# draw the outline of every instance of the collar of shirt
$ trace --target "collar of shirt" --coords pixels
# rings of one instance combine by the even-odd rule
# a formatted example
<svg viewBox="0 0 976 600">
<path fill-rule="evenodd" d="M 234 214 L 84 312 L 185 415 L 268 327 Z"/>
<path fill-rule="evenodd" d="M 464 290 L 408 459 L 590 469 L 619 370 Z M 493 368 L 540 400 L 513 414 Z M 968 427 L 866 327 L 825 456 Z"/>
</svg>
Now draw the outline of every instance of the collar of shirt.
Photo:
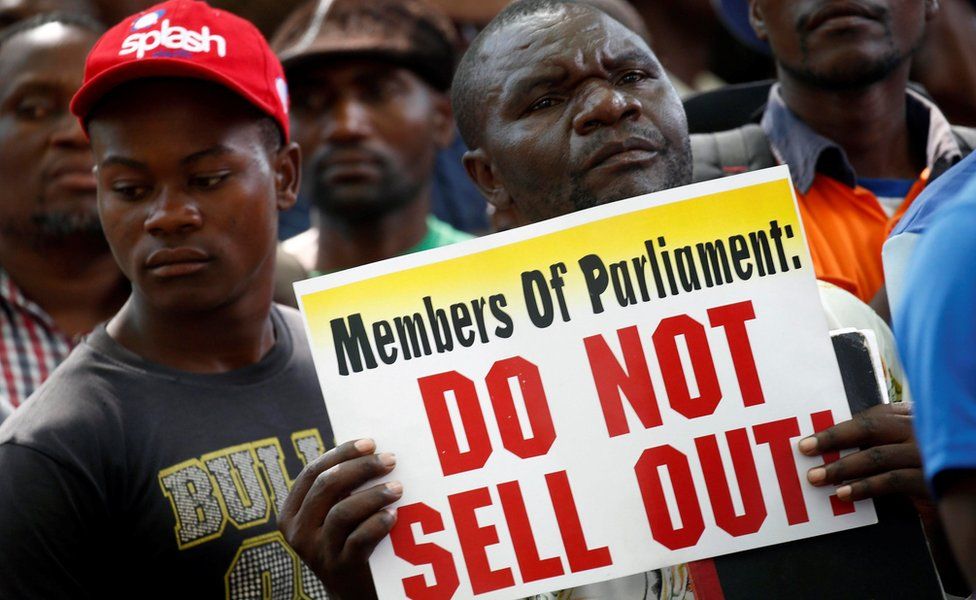
<svg viewBox="0 0 976 600">
<path fill-rule="evenodd" d="M 788 165 L 795 185 L 800 192 L 805 194 L 809 191 L 818 172 L 829 176 L 851 187 L 856 187 L 857 177 L 843 150 L 839 145 L 817 133 L 788 108 L 782 97 L 779 83 L 771 88 L 767 106 L 761 121 L 761 125 L 769 140 L 773 153 L 778 161 Z M 947 119 L 931 101 L 912 89 L 907 89 L 907 121 L 915 139 L 927 139 L 926 156 L 932 179 L 961 159 L 962 153 Z"/>
</svg>

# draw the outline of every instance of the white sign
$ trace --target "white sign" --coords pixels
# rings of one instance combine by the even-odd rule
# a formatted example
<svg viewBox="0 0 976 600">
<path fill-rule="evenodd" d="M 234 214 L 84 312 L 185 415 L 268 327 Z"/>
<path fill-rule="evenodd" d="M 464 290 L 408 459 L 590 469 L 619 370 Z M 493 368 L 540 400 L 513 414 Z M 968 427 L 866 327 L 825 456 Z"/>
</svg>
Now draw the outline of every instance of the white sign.
<svg viewBox="0 0 976 600">
<path fill-rule="evenodd" d="M 612 579 L 671 565 L 876 523 L 872 502 L 847 504 L 806 483 L 805 472 L 821 462 L 798 454 L 798 440 L 850 416 L 785 166 L 606 205 L 504 233 L 296 284 L 327 406 L 338 442 L 368 436 L 399 459 L 391 478 L 404 483 L 395 529 L 375 552 L 370 563 L 380 597 L 510 599 Z"/>
</svg>

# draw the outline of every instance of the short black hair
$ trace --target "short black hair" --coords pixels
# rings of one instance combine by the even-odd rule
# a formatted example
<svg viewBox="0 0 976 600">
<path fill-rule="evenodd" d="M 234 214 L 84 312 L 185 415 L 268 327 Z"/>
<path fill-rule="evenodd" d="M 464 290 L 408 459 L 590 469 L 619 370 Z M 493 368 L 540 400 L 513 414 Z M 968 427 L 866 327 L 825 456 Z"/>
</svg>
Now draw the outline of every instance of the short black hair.
<svg viewBox="0 0 976 600">
<path fill-rule="evenodd" d="M 284 133 L 276 120 L 270 116 L 262 115 L 259 121 L 260 132 L 263 143 L 271 154 L 277 153 L 284 145 Z"/>
<path fill-rule="evenodd" d="M 19 22 L 7 28 L 0 31 L 0 48 L 18 35 L 51 23 L 58 23 L 66 26 L 78 28 L 92 33 L 99 36 L 106 30 L 103 24 L 87 15 L 62 12 L 51 12 L 39 14 Z"/>
<path fill-rule="evenodd" d="M 475 38 L 459 62 L 451 90 L 452 107 L 460 135 L 467 146 L 473 149 L 478 148 L 483 142 L 483 130 L 484 108 L 482 83 L 485 78 L 481 68 L 486 64 L 484 50 L 486 43 L 499 32 L 514 23 L 542 13 L 554 13 L 569 6 L 582 7 L 599 15 L 607 14 L 602 10 L 583 0 L 515 0 L 503 9 Z"/>
</svg>

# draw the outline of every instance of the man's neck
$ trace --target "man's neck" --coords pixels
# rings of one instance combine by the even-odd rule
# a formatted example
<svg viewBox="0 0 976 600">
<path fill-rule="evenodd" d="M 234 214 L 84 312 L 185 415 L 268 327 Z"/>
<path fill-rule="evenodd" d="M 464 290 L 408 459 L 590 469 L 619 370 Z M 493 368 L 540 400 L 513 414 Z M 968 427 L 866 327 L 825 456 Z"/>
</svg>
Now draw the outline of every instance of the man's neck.
<svg viewBox="0 0 976 600">
<path fill-rule="evenodd" d="M 366 264 L 403 254 L 421 242 L 427 233 L 427 220 L 430 204 L 429 196 L 425 193 L 422 198 L 407 204 L 398 210 L 382 214 L 374 219 L 358 221 L 343 220 L 333 215 L 321 214 L 316 270 L 322 272 L 332 272 Z"/>
<path fill-rule="evenodd" d="M 272 302 L 272 281 L 270 276 L 261 276 L 247 285 L 251 289 L 241 298 L 227 305 L 209 311 L 167 311 L 153 307 L 137 289 L 108 326 L 108 334 L 123 346 L 148 361 L 179 370 L 197 373 L 224 373 L 258 363 L 275 345 L 275 333 L 270 314 Z M 258 289 L 266 291 L 260 295 L 253 291 Z"/>
<path fill-rule="evenodd" d="M 41 246 L 33 246 L 23 240 L 12 238 L 0 239 L 0 263 L 22 293 L 48 313 L 62 332 L 72 337 L 89 332 L 98 324 L 114 315 L 129 295 L 129 285 L 119 269 L 108 247 L 103 240 L 69 240 Z"/>
<path fill-rule="evenodd" d="M 858 177 L 915 179 L 926 164 L 925 147 L 913 148 L 907 121 L 906 97 L 908 65 L 904 65 L 882 82 L 858 90 L 842 91 L 830 91 L 812 87 L 780 70 L 782 96 L 788 107 L 813 130 L 836 143 L 843 148 Z"/>
</svg>

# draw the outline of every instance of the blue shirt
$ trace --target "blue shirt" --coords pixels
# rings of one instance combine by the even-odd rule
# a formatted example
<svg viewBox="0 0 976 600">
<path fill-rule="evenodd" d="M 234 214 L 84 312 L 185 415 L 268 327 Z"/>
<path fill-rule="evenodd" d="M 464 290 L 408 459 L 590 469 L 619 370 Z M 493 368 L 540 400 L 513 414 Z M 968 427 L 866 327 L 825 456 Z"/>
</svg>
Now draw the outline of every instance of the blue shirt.
<svg viewBox="0 0 976 600">
<path fill-rule="evenodd" d="M 976 469 L 976 275 L 972 268 L 976 260 L 976 178 L 973 174 L 973 160 L 967 160 L 967 165 L 961 164 L 946 178 L 965 172 L 971 176 L 945 189 L 945 197 L 939 198 L 940 208 L 920 238 L 907 270 L 904 297 L 894 316 L 896 335 L 915 402 L 917 436 L 921 450 L 926 478 L 933 490 L 938 494 L 939 474 L 952 469 Z"/>
<path fill-rule="evenodd" d="M 935 215 L 943 205 L 958 197 L 962 189 L 976 177 L 976 153 L 971 153 L 953 168 L 931 183 L 927 187 L 909 208 L 891 233 L 891 237 L 903 233 L 921 233 L 925 231 Z"/>
<path fill-rule="evenodd" d="M 963 190 L 976 178 L 976 153 L 972 153 L 927 186 L 911 205 L 892 231 L 883 248 L 883 259 L 889 302 L 893 315 L 897 311 L 906 294 L 906 271 L 914 253 L 919 235 L 924 233 L 946 205 L 951 203 L 964 194 Z"/>
</svg>

